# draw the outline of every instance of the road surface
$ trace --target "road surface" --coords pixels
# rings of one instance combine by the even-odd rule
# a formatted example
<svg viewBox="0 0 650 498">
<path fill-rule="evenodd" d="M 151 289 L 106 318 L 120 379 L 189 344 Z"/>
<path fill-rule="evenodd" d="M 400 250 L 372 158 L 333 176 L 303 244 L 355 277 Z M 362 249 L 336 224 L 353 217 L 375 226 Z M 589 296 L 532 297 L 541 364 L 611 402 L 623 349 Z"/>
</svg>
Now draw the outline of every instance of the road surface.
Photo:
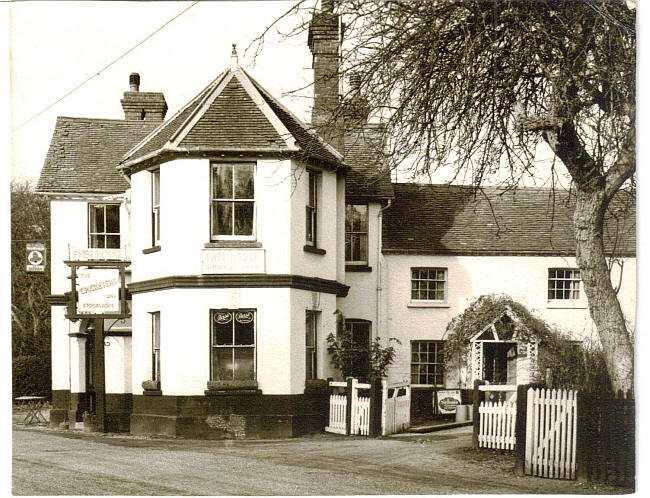
<svg viewBox="0 0 650 498">
<path fill-rule="evenodd" d="M 71 431 L 13 426 L 13 494 L 20 495 L 322 495 L 488 493 L 599 493 L 625 492 L 614 488 L 594 488 L 580 483 L 527 477 L 515 477 L 512 471 L 512 458 L 507 455 L 489 455 L 471 450 L 471 427 L 433 434 L 377 439 L 328 435 L 318 435 L 287 440 L 261 441 L 206 441 L 141 438 L 124 435 L 93 435 Z"/>
</svg>

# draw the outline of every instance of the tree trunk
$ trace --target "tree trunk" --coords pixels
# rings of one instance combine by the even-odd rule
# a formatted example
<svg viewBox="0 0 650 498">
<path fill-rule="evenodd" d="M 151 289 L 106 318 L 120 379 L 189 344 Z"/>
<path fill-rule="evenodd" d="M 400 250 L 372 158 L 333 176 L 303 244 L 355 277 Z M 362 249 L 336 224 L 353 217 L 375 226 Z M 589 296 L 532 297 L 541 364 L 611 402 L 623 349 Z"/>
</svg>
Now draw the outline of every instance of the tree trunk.
<svg viewBox="0 0 650 498">
<path fill-rule="evenodd" d="M 626 391 L 633 388 L 634 355 L 632 343 L 621 308 L 612 284 L 606 260 L 603 241 L 603 227 L 605 214 L 609 201 L 602 186 L 591 186 L 583 188 L 578 187 L 574 221 L 576 241 L 576 258 L 588 300 L 590 314 L 597 328 L 603 348 L 606 363 L 613 389 Z"/>
</svg>

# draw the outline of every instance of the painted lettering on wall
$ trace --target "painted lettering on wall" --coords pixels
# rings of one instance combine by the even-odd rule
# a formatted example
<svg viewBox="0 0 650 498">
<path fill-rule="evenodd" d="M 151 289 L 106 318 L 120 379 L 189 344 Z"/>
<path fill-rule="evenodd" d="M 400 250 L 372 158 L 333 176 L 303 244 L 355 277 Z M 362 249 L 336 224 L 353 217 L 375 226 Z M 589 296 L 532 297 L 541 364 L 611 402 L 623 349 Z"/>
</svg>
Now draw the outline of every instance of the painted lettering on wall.
<svg viewBox="0 0 650 498">
<path fill-rule="evenodd" d="M 233 249 L 210 248 L 202 250 L 202 274 L 228 274 L 251 273 L 265 273 L 265 260 L 264 249 L 259 248 L 247 249 Z"/>
</svg>

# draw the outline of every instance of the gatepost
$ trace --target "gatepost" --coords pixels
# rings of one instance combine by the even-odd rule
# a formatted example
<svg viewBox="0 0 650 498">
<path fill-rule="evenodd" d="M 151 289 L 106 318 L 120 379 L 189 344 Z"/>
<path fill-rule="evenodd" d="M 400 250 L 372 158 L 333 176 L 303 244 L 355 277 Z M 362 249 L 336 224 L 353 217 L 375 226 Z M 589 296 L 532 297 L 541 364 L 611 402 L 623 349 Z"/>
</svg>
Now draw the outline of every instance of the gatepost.
<svg viewBox="0 0 650 498">
<path fill-rule="evenodd" d="M 473 398 L 473 431 L 472 444 L 474 449 L 478 449 L 478 440 L 480 419 L 479 410 L 480 403 L 485 400 L 485 396 L 484 392 L 479 390 L 479 386 L 487 383 L 485 380 L 475 379 L 474 383 Z"/>
</svg>

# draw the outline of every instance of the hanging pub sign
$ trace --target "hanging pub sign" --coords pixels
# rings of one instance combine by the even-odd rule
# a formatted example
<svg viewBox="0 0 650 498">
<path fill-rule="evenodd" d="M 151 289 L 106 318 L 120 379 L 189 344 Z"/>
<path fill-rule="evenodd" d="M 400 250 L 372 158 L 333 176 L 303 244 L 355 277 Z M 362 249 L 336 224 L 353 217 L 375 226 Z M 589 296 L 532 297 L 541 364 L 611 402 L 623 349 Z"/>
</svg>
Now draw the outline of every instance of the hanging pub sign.
<svg viewBox="0 0 650 498">
<path fill-rule="evenodd" d="M 26 246 L 27 260 L 26 271 L 30 273 L 44 273 L 46 264 L 46 249 L 44 244 L 40 243 L 28 243 Z"/>
<path fill-rule="evenodd" d="M 71 283 L 72 287 L 68 304 L 68 318 L 126 318 L 130 316 L 126 304 L 126 294 L 125 269 L 129 262 L 97 263 L 90 265 L 74 261 L 65 261 L 71 268 Z"/>
</svg>

